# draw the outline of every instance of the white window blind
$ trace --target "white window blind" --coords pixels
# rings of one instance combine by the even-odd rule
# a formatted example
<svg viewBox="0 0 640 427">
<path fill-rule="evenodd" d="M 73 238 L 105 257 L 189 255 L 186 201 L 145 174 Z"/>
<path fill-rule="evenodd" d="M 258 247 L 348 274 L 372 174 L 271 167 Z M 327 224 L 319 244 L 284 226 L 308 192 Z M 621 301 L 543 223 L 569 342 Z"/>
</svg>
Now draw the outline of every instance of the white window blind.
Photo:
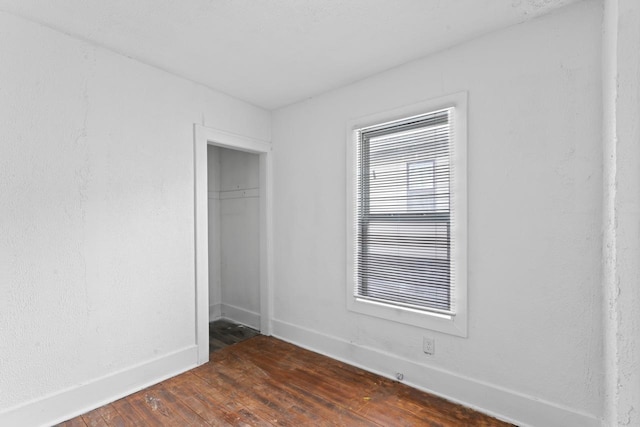
<svg viewBox="0 0 640 427">
<path fill-rule="evenodd" d="M 452 259 L 452 207 L 450 190 L 452 174 L 452 152 L 453 107 L 403 119 L 363 128 L 357 130 L 356 166 L 355 241 L 355 298 L 453 315 L 455 311 L 454 287 Z"/>
</svg>

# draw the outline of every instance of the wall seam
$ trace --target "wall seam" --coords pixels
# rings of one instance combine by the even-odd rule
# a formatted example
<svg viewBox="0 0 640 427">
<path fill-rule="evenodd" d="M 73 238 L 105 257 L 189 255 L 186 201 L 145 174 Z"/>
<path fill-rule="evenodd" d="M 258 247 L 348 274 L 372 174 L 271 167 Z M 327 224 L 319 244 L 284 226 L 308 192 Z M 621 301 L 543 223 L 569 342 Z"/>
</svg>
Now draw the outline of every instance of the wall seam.
<svg viewBox="0 0 640 427">
<path fill-rule="evenodd" d="M 617 368 L 618 363 L 617 340 L 617 330 L 618 318 L 616 309 L 619 292 L 617 273 L 616 197 L 617 187 L 617 159 L 616 110 L 617 88 L 617 25 L 618 7 L 617 0 L 605 0 L 603 14 L 602 59 L 603 123 L 603 290 L 605 307 L 603 312 L 604 348 L 603 368 L 604 376 L 604 419 L 607 425 L 614 425 L 618 397 Z"/>
</svg>

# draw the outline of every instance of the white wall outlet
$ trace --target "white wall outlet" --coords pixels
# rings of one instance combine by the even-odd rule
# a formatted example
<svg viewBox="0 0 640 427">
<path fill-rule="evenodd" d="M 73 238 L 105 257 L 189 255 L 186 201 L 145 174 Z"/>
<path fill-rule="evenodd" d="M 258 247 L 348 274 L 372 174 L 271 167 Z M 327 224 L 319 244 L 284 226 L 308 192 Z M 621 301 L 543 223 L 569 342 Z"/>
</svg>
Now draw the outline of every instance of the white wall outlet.
<svg viewBox="0 0 640 427">
<path fill-rule="evenodd" d="M 434 338 L 427 337 L 423 337 L 423 350 L 425 354 L 430 355 L 434 355 L 435 353 L 435 342 Z"/>
</svg>

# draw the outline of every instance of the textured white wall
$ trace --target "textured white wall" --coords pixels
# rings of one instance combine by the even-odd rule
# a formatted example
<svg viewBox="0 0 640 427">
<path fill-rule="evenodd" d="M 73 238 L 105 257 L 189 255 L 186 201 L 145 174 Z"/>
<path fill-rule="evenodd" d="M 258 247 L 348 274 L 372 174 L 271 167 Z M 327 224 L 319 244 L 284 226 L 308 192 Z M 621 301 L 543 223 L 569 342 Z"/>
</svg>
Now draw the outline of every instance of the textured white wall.
<svg viewBox="0 0 640 427">
<path fill-rule="evenodd" d="M 259 155 L 250 153 L 220 148 L 221 182 L 220 218 L 221 240 L 221 297 L 223 316 L 259 329 L 260 298 L 259 283 L 260 265 L 259 244 L 260 240 L 259 217 Z"/>
<path fill-rule="evenodd" d="M 0 169 L 0 375 L 0 411 L 134 366 L 194 344 L 194 217 L 193 122 L 269 141 L 270 137 L 270 113 L 174 76 L 40 26 L 0 13 Z"/>
<path fill-rule="evenodd" d="M 570 425 L 578 420 L 594 424 L 602 414 L 601 223 L 602 216 L 601 79 L 601 3 L 588 0 L 538 19 L 491 34 L 365 80 L 273 112 L 275 256 L 274 328 L 277 334 L 295 341 L 294 331 L 304 329 L 297 337 L 316 334 L 317 342 L 306 342 L 316 349 L 367 366 L 373 365 L 362 353 L 367 349 L 424 367 L 423 379 L 405 375 L 405 381 L 431 386 L 428 373 L 448 373 L 499 392 L 542 405 L 560 415 L 533 414 L 531 408 L 512 408 L 509 416 L 524 421 L 549 416 L 543 425 Z M 468 91 L 469 231 L 469 332 L 467 340 L 348 312 L 345 301 L 345 127 L 348 120 L 464 90 Z M 422 351 L 422 336 L 436 337 L 436 355 L 429 358 Z M 486 396 L 472 396 L 461 389 L 451 396 L 479 406 Z M 393 375 L 395 366 L 380 368 Z M 327 345 L 334 337 L 341 344 Z"/>
</svg>

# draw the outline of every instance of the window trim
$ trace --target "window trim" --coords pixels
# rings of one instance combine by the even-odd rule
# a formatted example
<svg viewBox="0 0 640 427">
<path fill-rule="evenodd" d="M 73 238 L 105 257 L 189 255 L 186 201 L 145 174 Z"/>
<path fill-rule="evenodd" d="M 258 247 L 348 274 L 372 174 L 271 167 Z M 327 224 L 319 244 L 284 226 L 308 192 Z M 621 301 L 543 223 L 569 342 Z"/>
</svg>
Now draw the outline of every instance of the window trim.
<svg viewBox="0 0 640 427">
<path fill-rule="evenodd" d="M 347 125 L 346 134 L 346 205 L 347 209 L 346 234 L 347 263 L 346 268 L 346 297 L 348 310 L 356 313 L 368 315 L 462 337 L 467 336 L 467 138 L 467 91 L 453 94 L 352 120 Z M 456 311 L 455 315 L 440 314 L 359 298 L 354 295 L 355 284 L 355 218 L 357 166 L 356 152 L 357 144 L 357 129 L 377 125 L 450 107 L 454 107 L 453 116 L 452 161 L 454 172 L 451 182 L 453 226 L 451 231 L 453 268 L 452 277 L 456 278 L 454 292 Z"/>
</svg>

